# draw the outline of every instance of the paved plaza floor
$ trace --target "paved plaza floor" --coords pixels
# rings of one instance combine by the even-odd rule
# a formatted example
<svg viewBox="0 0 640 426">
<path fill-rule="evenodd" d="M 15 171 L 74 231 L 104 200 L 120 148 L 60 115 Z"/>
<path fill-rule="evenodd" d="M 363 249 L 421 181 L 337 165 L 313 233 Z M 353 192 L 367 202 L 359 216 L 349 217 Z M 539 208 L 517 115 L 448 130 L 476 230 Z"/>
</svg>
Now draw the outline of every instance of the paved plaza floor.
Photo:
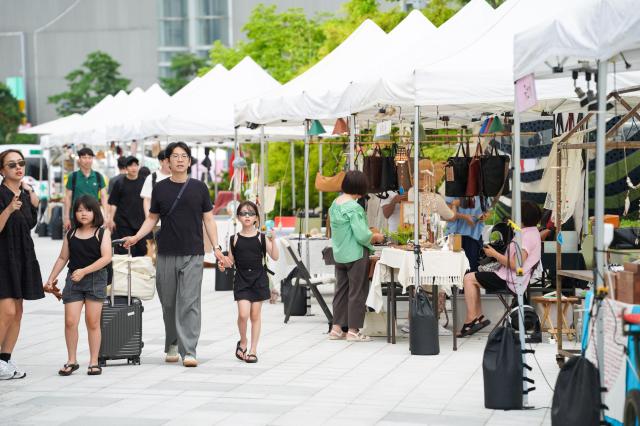
<svg viewBox="0 0 640 426">
<path fill-rule="evenodd" d="M 548 343 L 535 345 L 537 360 L 530 358 L 537 389 L 528 400 L 535 409 L 524 411 L 492 411 L 484 408 L 481 364 L 486 335 L 460 340 L 460 349 L 454 353 L 451 348 L 451 337 L 441 338 L 439 356 L 410 356 L 407 339 L 400 339 L 397 345 L 387 344 L 384 337 L 368 343 L 352 343 L 326 340 L 327 325 L 319 308 L 313 305 L 315 316 L 293 317 L 288 325 L 283 324 L 283 306 L 265 304 L 263 312 L 263 329 L 257 364 L 246 364 L 233 357 L 237 339 L 236 309 L 231 292 L 215 292 L 213 288 L 213 270 L 207 269 L 205 274 L 202 292 L 203 325 L 198 351 L 199 367 L 190 369 L 163 362 L 164 337 L 161 309 L 157 298 L 144 304 L 143 336 L 145 345 L 140 366 L 116 365 L 106 367 L 102 376 L 87 377 L 88 350 L 85 327 L 81 325 L 78 359 L 82 368 L 70 377 L 59 377 L 56 372 L 66 360 L 62 304 L 49 295 L 43 300 L 26 303 L 21 336 L 14 354 L 15 361 L 29 373 L 26 379 L 0 382 L 0 424 L 131 425 L 200 425 L 218 424 L 241 425 L 392 425 L 549 425 L 552 394 L 541 373 L 554 385 L 557 373 L 554 346 Z M 57 255 L 61 242 L 34 237 L 45 280 Z"/>
</svg>

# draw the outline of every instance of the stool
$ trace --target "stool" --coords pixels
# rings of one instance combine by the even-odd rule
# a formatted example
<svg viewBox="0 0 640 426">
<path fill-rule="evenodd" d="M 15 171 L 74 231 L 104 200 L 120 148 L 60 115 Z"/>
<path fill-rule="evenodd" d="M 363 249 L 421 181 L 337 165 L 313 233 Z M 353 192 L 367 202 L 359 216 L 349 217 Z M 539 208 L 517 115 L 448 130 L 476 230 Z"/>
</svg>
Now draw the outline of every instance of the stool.
<svg viewBox="0 0 640 426">
<path fill-rule="evenodd" d="M 541 323 L 542 332 L 548 332 L 557 336 L 557 331 L 552 322 L 550 316 L 552 307 L 556 305 L 557 301 L 556 297 L 551 298 L 540 296 L 532 297 L 533 302 L 541 304 L 543 309 L 543 317 Z M 562 307 L 561 330 L 562 334 L 566 334 L 570 339 L 574 339 L 577 337 L 575 328 L 573 326 L 569 326 L 566 321 L 566 314 L 570 306 L 581 303 L 581 299 L 577 297 L 565 297 L 563 296 L 561 300 Z"/>
</svg>

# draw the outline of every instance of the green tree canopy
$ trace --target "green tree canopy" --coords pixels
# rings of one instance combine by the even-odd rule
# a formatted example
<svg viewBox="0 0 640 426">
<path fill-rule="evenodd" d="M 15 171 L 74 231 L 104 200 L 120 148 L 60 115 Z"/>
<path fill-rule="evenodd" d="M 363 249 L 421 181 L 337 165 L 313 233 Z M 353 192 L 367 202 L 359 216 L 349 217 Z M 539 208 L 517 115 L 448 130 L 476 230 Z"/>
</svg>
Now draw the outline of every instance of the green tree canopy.
<svg viewBox="0 0 640 426">
<path fill-rule="evenodd" d="M 11 135 L 16 134 L 18 127 L 23 116 L 19 109 L 18 101 L 12 94 L 8 87 L 4 84 L 0 82 L 0 143 L 6 143 L 11 137 Z"/>
<path fill-rule="evenodd" d="M 83 113 L 87 111 L 109 94 L 113 95 L 122 90 L 127 90 L 131 80 L 121 77 L 119 70 L 120 64 L 105 52 L 96 51 L 89 54 L 81 68 L 71 71 L 65 78 L 68 82 L 68 90 L 48 98 L 49 103 L 56 104 L 56 110 L 60 116 L 66 116 L 75 113 Z"/>
<path fill-rule="evenodd" d="M 173 77 L 163 78 L 160 79 L 162 88 L 171 96 L 192 80 L 197 74 L 200 69 L 206 66 L 207 60 L 192 53 L 181 53 L 172 57 L 170 68 L 173 73 Z"/>
</svg>

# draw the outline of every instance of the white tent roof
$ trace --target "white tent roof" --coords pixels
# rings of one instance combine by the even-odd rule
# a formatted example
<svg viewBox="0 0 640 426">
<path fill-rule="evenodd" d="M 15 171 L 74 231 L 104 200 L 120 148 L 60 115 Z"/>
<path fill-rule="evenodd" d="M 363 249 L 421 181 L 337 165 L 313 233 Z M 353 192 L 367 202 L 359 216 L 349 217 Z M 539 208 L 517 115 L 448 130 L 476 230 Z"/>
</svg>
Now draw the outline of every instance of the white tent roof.
<svg viewBox="0 0 640 426">
<path fill-rule="evenodd" d="M 594 60 L 608 60 L 616 56 L 616 60 L 621 62 L 620 52 L 626 52 L 625 57 L 635 70 L 640 68 L 640 6 L 636 0 L 564 0 L 562 9 L 550 19 L 535 27 L 515 35 L 514 46 L 514 81 L 533 72 L 540 77 L 551 74 L 553 66 L 561 65 L 564 71 L 581 68 L 584 61 L 589 61 L 595 70 Z M 625 70 L 624 64 L 615 68 L 619 71 Z"/>
<path fill-rule="evenodd" d="M 60 133 L 73 131 L 73 130 L 80 120 L 83 115 L 75 113 L 74 114 L 54 120 L 32 127 L 20 131 L 20 133 L 27 134 L 38 134 L 43 135 L 55 133 Z"/>
<path fill-rule="evenodd" d="M 353 79 L 363 68 L 363 64 L 372 64 L 380 51 L 384 51 L 387 41 L 387 35 L 372 20 L 366 20 L 341 44 L 311 68 L 281 87 L 256 99 L 242 104 L 236 113 L 236 123 L 248 122 L 264 124 L 284 120 L 300 122 L 308 118 L 321 119 L 338 117 L 343 113 L 335 111 L 335 106 L 339 104 L 341 95 Z"/>
<path fill-rule="evenodd" d="M 168 94 L 156 83 L 149 87 L 145 92 L 136 94 L 132 93 L 129 97 L 126 104 L 119 115 L 107 126 L 106 136 L 107 140 L 114 140 L 121 141 L 143 139 L 146 135 L 143 134 L 141 126 L 142 121 L 148 118 L 153 111 L 159 108 L 166 107 L 170 98 Z"/>
</svg>

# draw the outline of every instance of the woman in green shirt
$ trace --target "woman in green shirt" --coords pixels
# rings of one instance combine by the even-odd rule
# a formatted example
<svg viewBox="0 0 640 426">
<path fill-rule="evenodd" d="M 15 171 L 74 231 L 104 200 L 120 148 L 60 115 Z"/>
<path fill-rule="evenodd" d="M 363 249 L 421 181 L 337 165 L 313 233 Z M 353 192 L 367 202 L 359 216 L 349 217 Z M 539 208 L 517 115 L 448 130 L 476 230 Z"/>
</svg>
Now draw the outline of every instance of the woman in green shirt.
<svg viewBox="0 0 640 426">
<path fill-rule="evenodd" d="M 345 176 L 342 186 L 343 194 L 334 200 L 329 210 L 332 243 L 337 282 L 336 291 L 333 302 L 333 326 L 328 338 L 332 340 L 344 340 L 356 342 L 372 340 L 359 332 L 364 323 L 368 285 L 369 254 L 373 251 L 372 243 L 381 243 L 384 238 L 382 234 L 372 232 L 369 228 L 364 208 L 356 201 L 367 194 L 368 184 L 366 176 L 361 171 L 348 171 Z M 342 330 L 342 326 L 349 326 L 346 335 Z"/>
</svg>

